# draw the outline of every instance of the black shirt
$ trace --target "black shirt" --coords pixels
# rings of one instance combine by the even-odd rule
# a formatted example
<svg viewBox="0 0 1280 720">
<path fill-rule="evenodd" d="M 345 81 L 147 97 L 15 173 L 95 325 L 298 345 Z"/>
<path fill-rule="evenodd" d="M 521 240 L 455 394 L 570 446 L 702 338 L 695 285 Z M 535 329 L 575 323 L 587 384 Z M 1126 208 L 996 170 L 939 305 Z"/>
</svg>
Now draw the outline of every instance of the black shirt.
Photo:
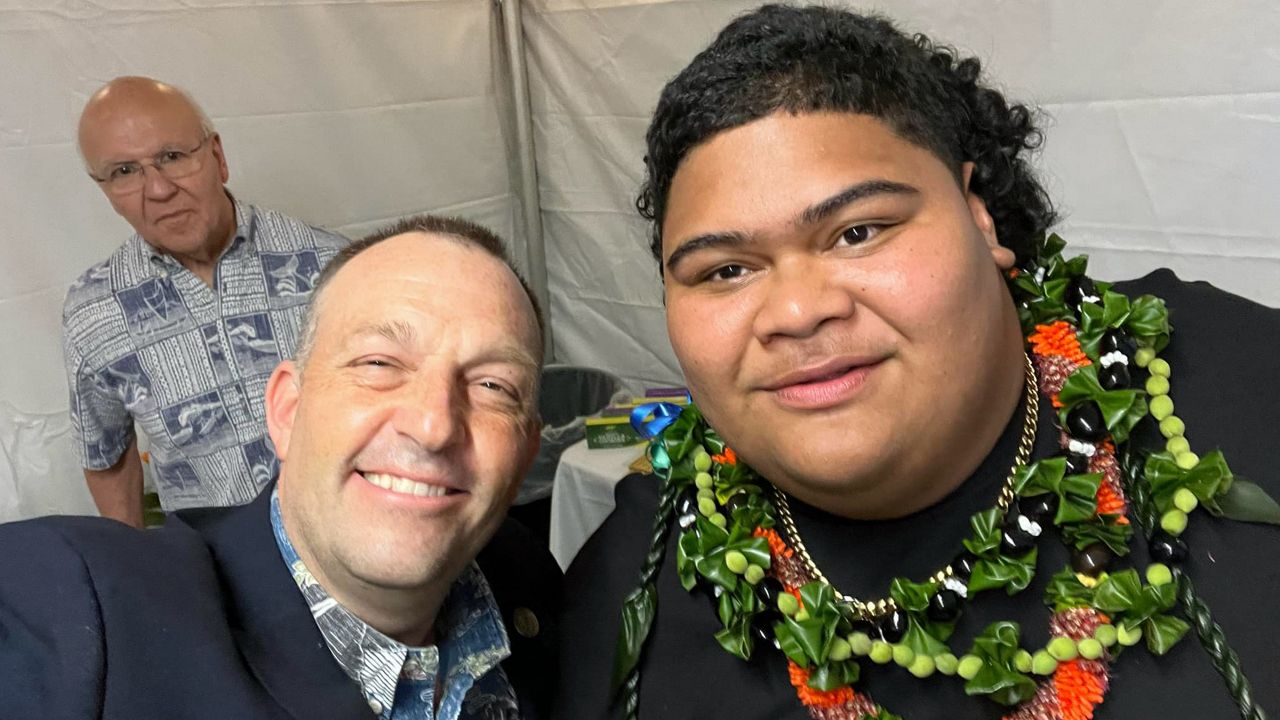
<svg viewBox="0 0 1280 720">
<path fill-rule="evenodd" d="M 1201 454 L 1220 447 L 1234 473 L 1262 485 L 1272 496 L 1280 499 L 1280 312 L 1202 284 L 1181 282 L 1170 271 L 1160 271 L 1116 288 L 1132 297 L 1149 292 L 1167 300 L 1175 333 L 1163 356 L 1172 365 L 1171 393 L 1193 449 Z M 809 717 L 788 680 L 785 657 L 762 644 L 748 663 L 729 655 L 712 637 L 720 627 L 708 596 L 684 591 L 676 578 L 674 531 L 658 581 L 658 612 L 641 666 L 640 717 L 647 718 L 803 719 Z M 848 520 L 792 500 L 795 523 L 817 565 L 841 592 L 863 598 L 884 597 L 895 576 L 921 581 L 951 561 L 970 535 L 969 516 L 993 506 L 1014 459 L 1023 416 L 1020 406 L 989 456 L 970 479 L 938 504 L 901 519 L 871 522 Z M 608 690 L 623 598 L 636 586 L 658 499 L 658 479 L 631 475 L 616 487 L 616 510 L 580 553 L 567 574 L 557 717 L 576 720 L 618 716 L 609 706 Z M 1255 701 L 1272 714 L 1280 710 L 1280 527 L 1225 521 L 1196 510 L 1184 536 L 1192 553 L 1183 565 L 1225 632 L 1253 686 Z M 1142 644 L 1122 654 L 1111 666 L 1111 688 L 1094 716 L 1099 719 L 1239 718 L 1239 711 L 1192 630 L 1165 656 L 1157 659 Z M 895 665 L 879 666 L 864 660 L 856 689 L 903 718 L 990 719 L 1010 711 L 984 698 L 966 696 L 961 679 L 938 674 L 919 680 Z M 1022 647 L 1033 649 L 1047 642 L 1049 611 L 1042 601 L 1049 576 L 1068 565 L 1069 553 L 1055 531 L 1040 539 L 1038 571 L 1029 589 L 1011 598 L 996 589 L 972 597 L 949 644 L 960 655 L 990 622 L 1015 619 L 1022 627 Z M 1035 457 L 1046 457 L 1059 449 L 1050 404 L 1041 402 Z M 1145 541 L 1134 535 L 1131 554 L 1117 563 L 1142 569 L 1149 563 Z M 1162 447 L 1163 440 L 1148 417 L 1134 434 L 1141 447 Z"/>
</svg>

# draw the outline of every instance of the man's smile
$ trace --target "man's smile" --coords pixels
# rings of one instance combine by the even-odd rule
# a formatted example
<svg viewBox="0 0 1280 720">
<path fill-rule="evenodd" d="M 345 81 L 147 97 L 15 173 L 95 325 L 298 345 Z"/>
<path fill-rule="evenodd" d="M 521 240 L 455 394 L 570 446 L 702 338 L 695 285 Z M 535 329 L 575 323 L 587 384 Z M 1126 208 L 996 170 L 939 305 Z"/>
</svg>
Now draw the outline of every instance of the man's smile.
<svg viewBox="0 0 1280 720">
<path fill-rule="evenodd" d="M 418 497 L 442 497 L 446 495 L 460 494 L 464 491 L 437 484 L 418 481 L 396 475 L 381 473 L 361 473 L 362 477 L 371 484 L 396 494 Z"/>
</svg>

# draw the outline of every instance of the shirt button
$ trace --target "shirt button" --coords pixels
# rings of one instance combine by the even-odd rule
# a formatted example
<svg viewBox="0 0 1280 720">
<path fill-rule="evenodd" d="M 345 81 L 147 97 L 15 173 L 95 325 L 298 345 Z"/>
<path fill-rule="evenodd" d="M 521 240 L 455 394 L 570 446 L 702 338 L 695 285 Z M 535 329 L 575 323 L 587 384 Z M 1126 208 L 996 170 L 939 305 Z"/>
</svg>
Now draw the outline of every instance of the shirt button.
<svg viewBox="0 0 1280 720">
<path fill-rule="evenodd" d="M 369 706 L 372 711 L 377 715 L 381 715 L 384 709 L 382 703 L 375 698 L 369 700 Z"/>
<path fill-rule="evenodd" d="M 526 638 L 533 638 L 537 636 L 540 630 L 540 624 L 534 612 L 526 607 L 517 607 L 513 613 L 513 623 L 518 634 Z"/>
</svg>

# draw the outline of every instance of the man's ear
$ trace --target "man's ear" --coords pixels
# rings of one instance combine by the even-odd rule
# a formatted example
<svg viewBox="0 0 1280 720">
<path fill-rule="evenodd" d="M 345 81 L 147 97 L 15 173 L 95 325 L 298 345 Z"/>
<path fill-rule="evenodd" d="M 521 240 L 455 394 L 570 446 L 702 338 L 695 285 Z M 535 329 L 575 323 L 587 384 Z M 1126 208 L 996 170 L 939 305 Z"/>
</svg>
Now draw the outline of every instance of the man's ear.
<svg viewBox="0 0 1280 720">
<path fill-rule="evenodd" d="M 213 133 L 210 140 L 211 144 L 211 151 L 219 165 L 221 183 L 225 185 L 229 179 L 229 169 L 219 133 Z"/>
<path fill-rule="evenodd" d="M 962 189 L 972 217 L 973 221 L 982 234 L 997 266 L 1002 270 L 1009 270 L 1016 264 L 1016 257 L 1012 250 L 1000 244 L 994 221 L 987 208 L 985 201 L 978 195 L 970 190 L 970 182 L 974 168 L 974 162 L 965 162 L 962 166 Z"/>
<path fill-rule="evenodd" d="M 277 457 L 282 461 L 286 459 L 300 397 L 301 370 L 293 360 L 285 360 L 279 364 L 273 372 L 267 384 L 265 392 L 266 417 L 269 434 L 276 450 Z"/>
</svg>

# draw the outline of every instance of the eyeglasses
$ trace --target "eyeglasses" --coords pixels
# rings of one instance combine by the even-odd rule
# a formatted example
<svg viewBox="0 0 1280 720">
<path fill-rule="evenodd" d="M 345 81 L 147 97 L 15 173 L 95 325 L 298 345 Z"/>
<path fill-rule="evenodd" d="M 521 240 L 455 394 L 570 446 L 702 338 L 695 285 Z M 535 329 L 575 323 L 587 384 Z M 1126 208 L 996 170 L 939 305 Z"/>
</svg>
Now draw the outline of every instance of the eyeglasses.
<svg viewBox="0 0 1280 720">
<path fill-rule="evenodd" d="M 145 167 L 149 165 L 166 178 L 170 180 L 182 179 L 199 171 L 203 165 L 201 156 L 197 154 L 211 137 L 207 134 L 197 145 L 189 150 L 171 149 L 162 150 L 153 156 L 148 163 L 145 159 L 114 164 L 108 167 L 104 178 L 90 173 L 89 177 L 105 187 L 109 193 L 117 195 L 129 194 L 141 190 L 145 183 Z"/>
</svg>

